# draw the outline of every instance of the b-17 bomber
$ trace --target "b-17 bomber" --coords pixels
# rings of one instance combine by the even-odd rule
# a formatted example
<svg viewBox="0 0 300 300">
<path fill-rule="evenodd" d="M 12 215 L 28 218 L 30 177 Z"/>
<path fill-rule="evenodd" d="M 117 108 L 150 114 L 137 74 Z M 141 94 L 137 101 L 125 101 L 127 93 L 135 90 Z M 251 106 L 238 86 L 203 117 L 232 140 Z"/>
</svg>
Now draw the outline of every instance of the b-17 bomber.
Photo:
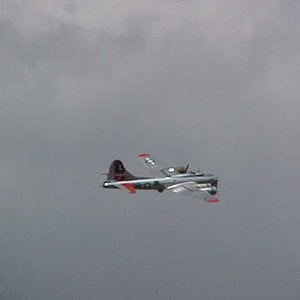
<svg viewBox="0 0 300 300">
<path fill-rule="evenodd" d="M 107 180 L 103 182 L 102 186 L 106 189 L 126 189 L 130 194 L 135 194 L 137 190 L 155 190 L 161 193 L 166 190 L 177 193 L 188 194 L 204 200 L 209 203 L 215 203 L 220 201 L 216 196 L 218 185 L 218 178 L 211 174 L 206 174 L 199 171 L 188 171 L 189 165 L 185 167 L 168 167 L 157 159 L 152 155 L 148 153 L 142 153 L 137 156 L 143 164 L 150 172 L 152 176 L 150 177 L 143 177 L 135 176 L 128 172 L 120 160 L 114 160 L 111 164 L 107 176 Z"/>
</svg>

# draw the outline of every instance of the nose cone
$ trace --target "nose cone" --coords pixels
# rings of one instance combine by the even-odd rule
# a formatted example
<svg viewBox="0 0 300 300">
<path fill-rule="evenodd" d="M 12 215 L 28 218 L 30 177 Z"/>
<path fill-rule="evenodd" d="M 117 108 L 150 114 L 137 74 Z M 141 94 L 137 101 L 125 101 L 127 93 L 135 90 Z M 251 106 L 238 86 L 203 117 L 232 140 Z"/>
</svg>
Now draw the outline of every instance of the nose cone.
<svg viewBox="0 0 300 300">
<path fill-rule="evenodd" d="M 212 185 L 217 188 L 218 184 L 218 178 L 214 176 L 213 177 L 213 178 L 211 182 Z"/>
</svg>

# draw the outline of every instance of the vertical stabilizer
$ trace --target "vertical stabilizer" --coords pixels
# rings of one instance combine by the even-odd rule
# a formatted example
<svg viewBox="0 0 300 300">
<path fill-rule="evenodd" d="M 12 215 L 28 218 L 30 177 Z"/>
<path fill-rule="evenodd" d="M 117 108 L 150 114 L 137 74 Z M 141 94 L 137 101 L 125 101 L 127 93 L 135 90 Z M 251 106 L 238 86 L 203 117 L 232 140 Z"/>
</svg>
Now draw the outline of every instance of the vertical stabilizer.
<svg viewBox="0 0 300 300">
<path fill-rule="evenodd" d="M 108 180 L 113 181 L 121 181 L 135 179 L 136 177 L 134 176 L 126 170 L 123 164 L 120 160 L 114 160 L 111 164 L 107 178 Z"/>
</svg>

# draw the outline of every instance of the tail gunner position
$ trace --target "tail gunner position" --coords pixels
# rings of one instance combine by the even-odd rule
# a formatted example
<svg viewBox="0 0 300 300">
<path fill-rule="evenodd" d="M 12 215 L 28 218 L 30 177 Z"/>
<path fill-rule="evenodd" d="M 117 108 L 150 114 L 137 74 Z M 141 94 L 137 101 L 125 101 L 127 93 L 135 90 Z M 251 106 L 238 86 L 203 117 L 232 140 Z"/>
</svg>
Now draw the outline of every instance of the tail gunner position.
<svg viewBox="0 0 300 300">
<path fill-rule="evenodd" d="M 152 177 L 141 177 L 135 176 L 128 172 L 120 160 L 114 160 L 111 164 L 109 171 L 107 175 L 107 180 L 103 182 L 103 188 L 110 189 L 116 189 L 123 188 L 128 190 L 132 194 L 136 193 L 136 190 L 156 190 L 161 193 L 165 190 L 170 190 L 176 193 L 185 193 L 196 196 L 199 196 L 210 203 L 220 202 L 218 198 L 216 198 L 218 180 L 214 175 L 208 174 L 204 174 L 198 171 L 196 172 L 188 172 L 188 165 L 185 167 L 165 167 L 163 163 L 159 162 L 154 156 L 147 153 L 138 154 L 138 157 L 146 168 L 151 172 Z"/>
</svg>

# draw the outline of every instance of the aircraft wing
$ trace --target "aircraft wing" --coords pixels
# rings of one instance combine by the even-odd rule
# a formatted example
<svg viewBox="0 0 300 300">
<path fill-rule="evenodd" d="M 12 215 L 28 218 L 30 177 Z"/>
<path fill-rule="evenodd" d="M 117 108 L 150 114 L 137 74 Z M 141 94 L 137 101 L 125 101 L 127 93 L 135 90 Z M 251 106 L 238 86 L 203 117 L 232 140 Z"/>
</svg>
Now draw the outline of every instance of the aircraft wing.
<svg viewBox="0 0 300 300">
<path fill-rule="evenodd" d="M 207 202 L 210 203 L 214 203 L 219 202 L 219 199 L 207 192 L 205 187 L 200 187 L 202 186 L 194 182 L 183 182 L 185 183 L 181 183 L 169 186 L 167 189 L 172 191 L 176 193 L 180 193 L 190 195 L 199 198 L 199 196 Z"/>
<path fill-rule="evenodd" d="M 167 170 L 171 169 L 175 169 L 173 168 L 169 168 L 162 162 L 152 155 L 148 153 L 142 153 L 138 155 L 138 157 L 141 161 L 146 169 L 148 169 L 152 176 L 155 177 L 162 177 L 171 176 L 170 172 Z"/>
<path fill-rule="evenodd" d="M 153 177 L 167 177 L 180 174 L 186 173 L 188 168 L 188 164 L 186 167 L 170 167 L 158 159 L 154 156 L 148 153 L 142 153 L 138 155 L 138 157 L 146 168 L 148 169 Z"/>
</svg>

